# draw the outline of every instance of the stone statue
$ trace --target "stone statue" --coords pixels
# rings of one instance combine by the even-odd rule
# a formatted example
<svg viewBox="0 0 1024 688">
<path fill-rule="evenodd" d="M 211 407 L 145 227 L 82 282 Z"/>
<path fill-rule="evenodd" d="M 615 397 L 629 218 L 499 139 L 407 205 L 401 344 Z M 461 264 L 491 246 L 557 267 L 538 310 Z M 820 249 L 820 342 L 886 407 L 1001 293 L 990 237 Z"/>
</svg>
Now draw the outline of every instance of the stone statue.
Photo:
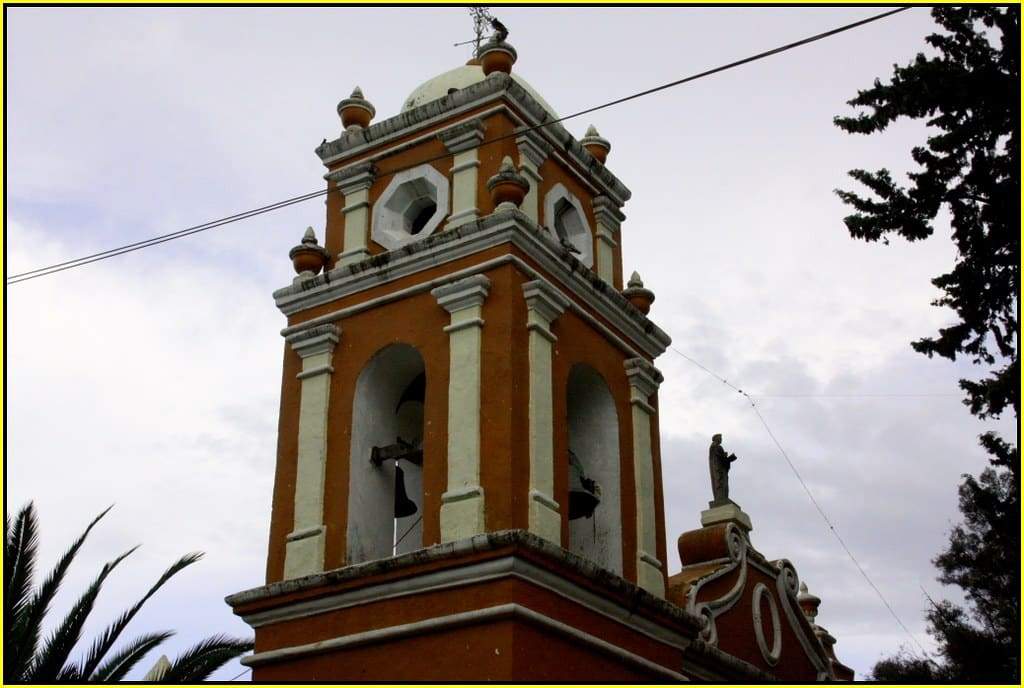
<svg viewBox="0 0 1024 688">
<path fill-rule="evenodd" d="M 709 449 L 709 465 L 713 497 L 712 506 L 724 505 L 732 502 L 729 498 L 729 492 L 728 475 L 731 463 L 737 459 L 736 454 L 727 453 L 722 445 L 722 434 L 715 434 L 712 438 L 712 443 Z"/>
</svg>

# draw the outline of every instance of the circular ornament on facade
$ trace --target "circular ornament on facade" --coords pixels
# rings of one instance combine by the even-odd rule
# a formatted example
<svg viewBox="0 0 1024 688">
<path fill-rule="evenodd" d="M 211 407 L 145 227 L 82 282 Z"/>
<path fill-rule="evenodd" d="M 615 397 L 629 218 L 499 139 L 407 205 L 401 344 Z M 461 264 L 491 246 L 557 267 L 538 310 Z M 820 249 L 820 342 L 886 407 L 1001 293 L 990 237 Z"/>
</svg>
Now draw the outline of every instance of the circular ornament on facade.
<svg viewBox="0 0 1024 688">
<path fill-rule="evenodd" d="M 763 583 L 757 583 L 754 588 L 752 596 L 752 605 L 753 623 L 756 641 L 762 656 L 769 665 L 773 666 L 780 660 L 782 640 L 780 618 L 777 604 L 768 587 Z M 762 613 L 762 602 L 766 598 L 771 619 L 772 637 L 771 647 L 769 648 L 765 635 Z"/>
</svg>

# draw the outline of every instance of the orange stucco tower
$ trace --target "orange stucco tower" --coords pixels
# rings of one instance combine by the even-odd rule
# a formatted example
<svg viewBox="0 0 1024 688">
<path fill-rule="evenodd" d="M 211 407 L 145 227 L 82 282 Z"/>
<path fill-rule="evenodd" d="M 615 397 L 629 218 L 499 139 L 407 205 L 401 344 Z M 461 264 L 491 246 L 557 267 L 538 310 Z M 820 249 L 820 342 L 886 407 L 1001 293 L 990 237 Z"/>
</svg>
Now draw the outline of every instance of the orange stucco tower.
<svg viewBox="0 0 1024 688">
<path fill-rule="evenodd" d="M 275 486 L 265 586 L 227 599 L 256 632 L 256 653 L 248 660 L 255 680 L 379 680 L 642 681 L 692 678 L 755 680 L 764 676 L 755 664 L 735 659 L 708 641 L 708 619 L 668 600 L 657 394 L 662 377 L 653 363 L 671 341 L 648 317 L 653 296 L 636 275 L 624 285 L 621 252 L 623 207 L 631 193 L 606 165 L 610 144 L 592 128 L 578 141 L 558 122 L 554 110 L 513 69 L 517 52 L 507 42 L 491 40 L 477 59 L 428 81 L 413 92 L 398 115 L 374 123 L 375 109 L 358 88 L 338 106 L 344 132 L 316 150 L 327 170 L 327 221 L 322 246 L 311 229 L 290 253 L 298 276 L 273 296 L 287 318 Z"/>
</svg>

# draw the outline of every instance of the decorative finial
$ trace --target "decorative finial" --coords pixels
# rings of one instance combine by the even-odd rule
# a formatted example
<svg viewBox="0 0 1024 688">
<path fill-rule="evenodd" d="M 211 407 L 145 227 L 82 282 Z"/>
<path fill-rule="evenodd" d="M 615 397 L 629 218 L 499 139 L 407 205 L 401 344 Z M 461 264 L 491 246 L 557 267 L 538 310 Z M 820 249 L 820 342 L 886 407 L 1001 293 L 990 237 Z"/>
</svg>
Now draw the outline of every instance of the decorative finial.
<svg viewBox="0 0 1024 688">
<path fill-rule="evenodd" d="M 292 248 L 289 252 L 289 257 L 297 274 L 310 273 L 310 276 L 318 274 L 327 265 L 330 255 L 326 249 L 318 244 L 314 229 L 310 226 L 305 231 L 300 244 Z"/>
<path fill-rule="evenodd" d="M 517 171 L 511 157 L 506 155 L 502 160 L 497 174 L 488 179 L 487 188 L 497 209 L 507 209 L 521 206 L 529 187 L 529 181 Z"/>
<path fill-rule="evenodd" d="M 364 96 L 360 87 L 356 86 L 350 97 L 338 102 L 337 111 L 342 120 L 343 128 L 347 131 L 368 127 L 375 114 L 375 108 Z"/>
<path fill-rule="evenodd" d="M 622 291 L 622 295 L 645 315 L 649 313 L 655 298 L 654 292 L 644 287 L 644 284 L 638 272 L 634 271 L 631 276 L 626 289 Z"/>
<path fill-rule="evenodd" d="M 501 22 L 489 16 L 489 20 L 495 32 L 488 41 L 478 47 L 477 54 L 485 76 L 495 73 L 503 73 L 510 74 L 513 66 L 517 59 L 517 53 L 514 47 L 506 42 L 508 31 Z"/>
<path fill-rule="evenodd" d="M 608 140 L 600 136 L 595 126 L 591 124 L 588 128 L 585 135 L 580 142 L 583 147 L 596 159 L 603 164 L 604 164 L 610 151 L 611 145 Z"/>
<path fill-rule="evenodd" d="M 797 599 L 798 603 L 806 618 L 814 625 L 821 599 L 818 596 L 811 594 L 806 583 L 801 582 Z"/>
</svg>

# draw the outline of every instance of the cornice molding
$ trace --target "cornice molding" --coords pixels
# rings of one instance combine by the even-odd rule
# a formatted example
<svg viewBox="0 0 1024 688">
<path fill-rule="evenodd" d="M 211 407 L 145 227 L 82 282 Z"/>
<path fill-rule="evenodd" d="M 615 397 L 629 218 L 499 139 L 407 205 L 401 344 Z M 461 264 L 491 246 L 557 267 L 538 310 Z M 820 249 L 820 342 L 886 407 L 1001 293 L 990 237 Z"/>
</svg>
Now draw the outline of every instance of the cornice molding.
<svg viewBox="0 0 1024 688">
<path fill-rule="evenodd" d="M 437 124 L 460 113 L 494 100 L 506 100 L 515 106 L 525 119 L 527 127 L 540 127 L 527 133 L 536 133 L 551 146 L 567 156 L 569 160 L 584 169 L 594 183 L 621 205 L 631 198 L 631 192 L 619 179 L 594 157 L 558 122 L 545 123 L 551 116 L 543 106 L 507 74 L 492 74 L 488 78 L 443 97 L 376 123 L 366 128 L 345 132 L 337 139 L 320 145 L 315 151 L 325 166 L 333 166 L 385 142 Z"/>
<path fill-rule="evenodd" d="M 612 287 L 579 261 L 520 210 L 501 210 L 453 229 L 444 230 L 390 252 L 376 255 L 359 262 L 336 267 L 329 272 L 275 291 L 274 297 L 278 307 L 285 315 L 291 315 L 394 280 L 465 257 L 504 243 L 511 243 L 580 301 L 632 342 L 642 352 L 653 359 L 665 352 L 672 339 Z"/>
</svg>

